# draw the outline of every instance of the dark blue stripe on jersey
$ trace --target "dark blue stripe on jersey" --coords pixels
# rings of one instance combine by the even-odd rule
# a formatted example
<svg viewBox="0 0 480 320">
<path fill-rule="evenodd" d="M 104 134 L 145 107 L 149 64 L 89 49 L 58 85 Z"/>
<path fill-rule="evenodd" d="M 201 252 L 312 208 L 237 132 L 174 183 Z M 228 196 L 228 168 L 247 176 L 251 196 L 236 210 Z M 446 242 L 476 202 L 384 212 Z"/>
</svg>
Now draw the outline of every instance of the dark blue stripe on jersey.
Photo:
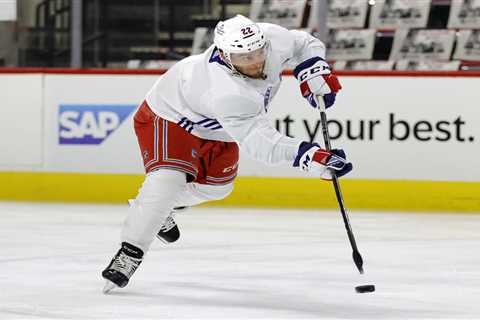
<svg viewBox="0 0 480 320">
<path fill-rule="evenodd" d="M 216 121 L 213 122 L 205 125 L 203 126 L 206 128 L 207 128 L 220 124 Z"/>
<path fill-rule="evenodd" d="M 181 119 L 177 124 L 180 126 L 182 126 L 183 122 L 187 119 L 185 117 Z"/>
<path fill-rule="evenodd" d="M 202 125 L 201 124 L 211 121 L 213 121 L 217 122 L 216 120 L 207 118 L 205 119 L 204 119 L 200 121 L 196 122 L 196 124 Z"/>
</svg>

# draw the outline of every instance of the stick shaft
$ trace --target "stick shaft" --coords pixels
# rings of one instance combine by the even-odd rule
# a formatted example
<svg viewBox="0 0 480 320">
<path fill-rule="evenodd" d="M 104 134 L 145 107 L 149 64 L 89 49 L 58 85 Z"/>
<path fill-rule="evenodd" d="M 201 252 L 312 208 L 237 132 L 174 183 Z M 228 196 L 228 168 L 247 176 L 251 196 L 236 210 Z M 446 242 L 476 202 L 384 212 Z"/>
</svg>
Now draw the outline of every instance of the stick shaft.
<svg viewBox="0 0 480 320">
<path fill-rule="evenodd" d="M 360 273 L 363 274 L 363 260 L 359 252 L 351 226 L 349 220 L 348 215 L 345 209 L 343 198 L 338 179 L 336 175 L 332 172 L 332 180 L 338 204 L 341 212 L 348 238 L 352 248 L 352 256 L 356 266 Z M 325 143 L 325 147 L 327 151 L 332 150 L 331 146 L 330 139 L 328 131 L 328 124 L 325 109 L 322 98 L 319 99 L 320 111 L 320 117 L 322 128 L 323 138 Z"/>
</svg>

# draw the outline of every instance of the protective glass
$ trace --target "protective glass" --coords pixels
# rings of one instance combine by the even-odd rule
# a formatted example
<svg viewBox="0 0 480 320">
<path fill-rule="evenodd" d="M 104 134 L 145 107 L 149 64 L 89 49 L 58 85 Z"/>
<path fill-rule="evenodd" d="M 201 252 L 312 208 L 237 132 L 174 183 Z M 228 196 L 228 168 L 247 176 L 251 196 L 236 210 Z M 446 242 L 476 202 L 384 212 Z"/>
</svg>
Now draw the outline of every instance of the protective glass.
<svg viewBox="0 0 480 320">
<path fill-rule="evenodd" d="M 267 53 L 267 47 L 265 44 L 262 48 L 246 53 L 233 53 L 230 55 L 230 59 L 232 64 L 238 66 L 246 66 L 250 65 L 263 63 L 265 61 Z"/>
</svg>

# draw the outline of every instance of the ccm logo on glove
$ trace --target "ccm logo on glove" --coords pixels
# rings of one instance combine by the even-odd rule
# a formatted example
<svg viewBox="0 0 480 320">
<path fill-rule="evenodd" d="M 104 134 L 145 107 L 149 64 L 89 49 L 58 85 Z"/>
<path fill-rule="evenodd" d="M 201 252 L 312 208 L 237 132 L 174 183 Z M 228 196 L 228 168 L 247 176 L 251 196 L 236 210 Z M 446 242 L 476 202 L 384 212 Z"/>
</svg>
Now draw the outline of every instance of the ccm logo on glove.
<svg viewBox="0 0 480 320">
<path fill-rule="evenodd" d="M 319 75 L 323 75 L 331 73 L 331 68 L 327 65 L 322 65 L 315 65 L 312 67 L 308 69 L 306 69 L 299 73 L 298 78 L 299 81 L 302 82 L 307 79 L 307 78 L 312 77 Z"/>
</svg>

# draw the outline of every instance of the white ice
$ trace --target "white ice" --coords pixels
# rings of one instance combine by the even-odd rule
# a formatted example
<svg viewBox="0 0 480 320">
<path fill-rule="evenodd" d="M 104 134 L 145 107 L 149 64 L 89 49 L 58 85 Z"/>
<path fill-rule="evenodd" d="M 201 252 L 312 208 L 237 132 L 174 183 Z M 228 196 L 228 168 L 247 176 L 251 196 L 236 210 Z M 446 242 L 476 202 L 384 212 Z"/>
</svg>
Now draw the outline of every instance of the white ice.
<svg viewBox="0 0 480 320">
<path fill-rule="evenodd" d="M 100 274 L 118 248 L 120 230 L 127 206 L 113 205 L 79 205 L 0 202 L 0 319 L 289 319 L 480 319 L 480 214 L 423 214 L 349 211 L 352 227 L 365 262 L 366 275 L 359 275 L 351 257 L 351 251 L 340 214 L 336 210 L 322 211 L 195 208 L 176 217 L 183 234 L 177 244 L 165 245 L 157 240 L 127 287 L 106 295 L 102 294 L 103 281 Z M 354 287 L 361 284 L 376 284 L 376 293 L 360 294 L 354 292 Z"/>
</svg>

